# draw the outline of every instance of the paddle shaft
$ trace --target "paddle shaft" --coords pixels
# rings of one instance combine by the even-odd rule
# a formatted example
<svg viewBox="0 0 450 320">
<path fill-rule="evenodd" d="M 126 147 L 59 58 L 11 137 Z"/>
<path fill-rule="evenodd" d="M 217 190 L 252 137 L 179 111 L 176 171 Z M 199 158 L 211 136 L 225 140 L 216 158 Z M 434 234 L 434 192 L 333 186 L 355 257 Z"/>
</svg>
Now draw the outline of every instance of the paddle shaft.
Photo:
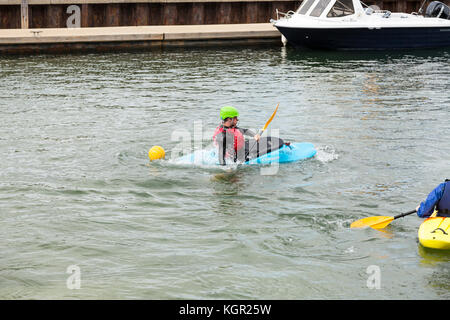
<svg viewBox="0 0 450 320">
<path fill-rule="evenodd" d="M 416 212 L 415 208 L 414 210 L 412 210 L 408 212 L 404 213 L 394 216 L 394 220 L 398 218 L 399 218 L 412 214 Z"/>
<path fill-rule="evenodd" d="M 255 140 L 254 143 L 251 139 L 249 143 L 249 144 L 249 148 L 250 149 L 246 150 L 245 157 L 246 160 L 248 156 L 249 156 L 251 151 L 252 151 L 256 144 L 257 146 L 258 144 L 260 142 Z M 261 136 L 264 131 L 262 130 L 261 129 L 258 133 L 259 136 Z M 253 142 L 252 146 L 250 148 L 250 144 Z"/>
<path fill-rule="evenodd" d="M 279 106 L 279 102 L 276 107 L 274 112 L 273 112 L 271 116 L 264 126 L 258 133 L 259 136 L 261 136 L 271 122 L 275 116 L 275 115 L 277 112 Z M 245 157 L 247 158 L 250 153 L 254 147 L 254 146 L 258 144 L 258 141 L 255 141 L 255 142 L 249 149 L 246 153 Z"/>
</svg>

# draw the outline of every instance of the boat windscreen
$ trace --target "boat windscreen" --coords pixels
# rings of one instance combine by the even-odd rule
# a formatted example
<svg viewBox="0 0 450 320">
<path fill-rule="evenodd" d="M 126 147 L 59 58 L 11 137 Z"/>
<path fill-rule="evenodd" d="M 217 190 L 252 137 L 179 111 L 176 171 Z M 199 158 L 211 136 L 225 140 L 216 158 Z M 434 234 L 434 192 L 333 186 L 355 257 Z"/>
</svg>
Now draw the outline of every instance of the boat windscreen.
<svg viewBox="0 0 450 320">
<path fill-rule="evenodd" d="M 354 14 L 355 12 L 352 0 L 336 0 L 335 4 L 334 4 L 330 10 L 327 15 L 327 17 L 341 17 Z"/>
<path fill-rule="evenodd" d="M 311 7 L 316 0 L 303 0 L 302 5 L 299 10 L 298 13 L 304 15 Z"/>
<path fill-rule="evenodd" d="M 319 17 L 328 5 L 329 4 L 331 0 L 320 0 L 314 8 L 310 14 L 310 16 L 317 17 Z"/>
</svg>

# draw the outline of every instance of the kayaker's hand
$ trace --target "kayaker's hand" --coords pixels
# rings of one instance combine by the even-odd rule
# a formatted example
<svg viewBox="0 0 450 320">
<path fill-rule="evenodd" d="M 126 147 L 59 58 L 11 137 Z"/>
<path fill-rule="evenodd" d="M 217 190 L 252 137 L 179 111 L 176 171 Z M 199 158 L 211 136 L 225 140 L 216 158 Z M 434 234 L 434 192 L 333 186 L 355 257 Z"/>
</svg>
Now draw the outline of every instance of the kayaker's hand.
<svg viewBox="0 0 450 320">
<path fill-rule="evenodd" d="M 416 208 L 416 211 L 418 211 L 420 207 L 420 203 Z"/>
<path fill-rule="evenodd" d="M 259 133 L 258 135 L 257 133 L 254 137 L 255 140 L 258 141 L 259 141 L 260 137 Z"/>
</svg>

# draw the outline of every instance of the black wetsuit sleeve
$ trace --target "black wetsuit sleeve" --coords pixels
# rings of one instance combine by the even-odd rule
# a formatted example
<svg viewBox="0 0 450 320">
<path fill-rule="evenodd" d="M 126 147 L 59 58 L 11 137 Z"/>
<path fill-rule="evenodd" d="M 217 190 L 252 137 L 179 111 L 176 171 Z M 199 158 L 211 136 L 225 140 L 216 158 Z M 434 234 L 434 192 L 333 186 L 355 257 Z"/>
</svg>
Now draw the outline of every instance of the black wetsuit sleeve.
<svg viewBox="0 0 450 320">
<path fill-rule="evenodd" d="M 218 158 L 220 165 L 224 165 L 226 164 L 225 160 L 226 150 L 226 134 L 225 132 L 221 132 L 216 136 L 216 140 L 218 147 Z"/>
<path fill-rule="evenodd" d="M 252 131 L 253 130 L 243 128 L 239 128 L 239 129 L 242 133 L 244 135 L 253 137 L 257 134 Z"/>
</svg>

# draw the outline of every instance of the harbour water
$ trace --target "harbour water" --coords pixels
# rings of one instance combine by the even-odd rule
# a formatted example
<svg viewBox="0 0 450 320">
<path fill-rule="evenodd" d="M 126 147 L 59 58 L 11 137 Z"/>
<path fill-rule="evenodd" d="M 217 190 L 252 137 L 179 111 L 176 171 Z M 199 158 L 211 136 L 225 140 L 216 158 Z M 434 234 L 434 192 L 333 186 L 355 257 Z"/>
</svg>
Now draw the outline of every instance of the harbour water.
<svg viewBox="0 0 450 320">
<path fill-rule="evenodd" d="M 352 221 L 375 215 L 391 216 L 414 209 L 438 183 L 449 177 L 450 129 L 450 53 L 445 51 L 362 53 L 303 52 L 277 47 L 251 47 L 245 48 L 177 49 L 139 53 L 22 56 L 0 58 L 0 253 L 0 299 L 450 299 L 450 254 L 427 251 L 418 244 L 417 231 L 422 220 L 413 214 L 395 221 L 383 231 L 348 228 Z M 261 128 L 279 101 L 280 107 L 266 134 L 276 134 L 290 142 L 312 142 L 319 151 L 313 159 L 279 166 L 274 175 L 264 175 L 259 167 L 224 168 L 174 165 L 175 151 L 209 147 L 221 105 L 232 105 L 240 109 L 240 127 Z M 146 153 L 154 145 L 164 146 L 168 160 L 150 163 Z"/>
</svg>

